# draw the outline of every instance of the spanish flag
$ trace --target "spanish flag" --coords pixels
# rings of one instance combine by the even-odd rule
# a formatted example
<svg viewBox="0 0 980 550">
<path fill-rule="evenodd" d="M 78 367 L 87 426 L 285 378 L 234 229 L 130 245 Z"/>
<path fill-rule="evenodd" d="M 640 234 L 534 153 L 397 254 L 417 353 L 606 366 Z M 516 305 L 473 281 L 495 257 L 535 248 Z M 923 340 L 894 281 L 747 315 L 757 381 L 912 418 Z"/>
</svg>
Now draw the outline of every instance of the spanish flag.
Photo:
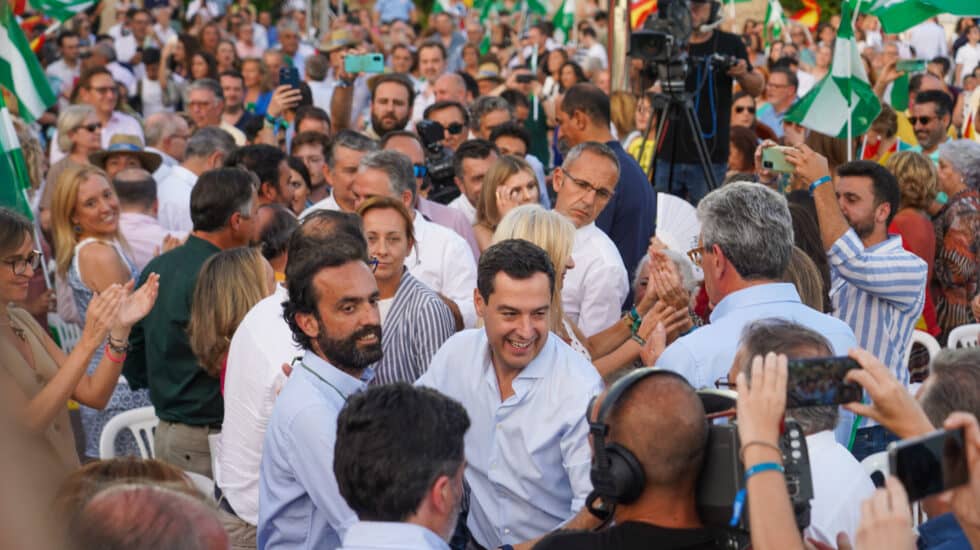
<svg viewBox="0 0 980 550">
<path fill-rule="evenodd" d="M 815 0 L 803 0 L 804 8 L 789 16 L 790 19 L 806 26 L 811 30 L 814 30 L 819 22 L 820 15 L 821 11 L 819 6 Z"/>
<path fill-rule="evenodd" d="M 630 20 L 632 29 L 637 29 L 643 26 L 646 19 L 657 10 L 657 0 L 632 0 L 629 5 L 630 11 Z"/>
</svg>

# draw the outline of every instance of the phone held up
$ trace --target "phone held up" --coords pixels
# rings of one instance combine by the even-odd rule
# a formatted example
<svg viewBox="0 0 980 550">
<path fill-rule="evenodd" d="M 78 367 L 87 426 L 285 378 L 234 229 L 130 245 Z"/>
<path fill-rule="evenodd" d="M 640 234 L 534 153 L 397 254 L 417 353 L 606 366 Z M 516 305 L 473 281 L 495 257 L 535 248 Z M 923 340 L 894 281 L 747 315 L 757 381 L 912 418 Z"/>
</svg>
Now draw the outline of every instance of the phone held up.
<svg viewBox="0 0 980 550">
<path fill-rule="evenodd" d="M 907 493 L 910 502 L 966 484 L 969 480 L 969 472 L 967 463 L 963 428 L 955 430 L 939 430 L 917 438 L 913 438 L 892 443 L 888 449 L 889 468 L 891 473 L 901 481 Z"/>
<path fill-rule="evenodd" d="M 351 74 L 360 73 L 379 73 L 384 72 L 384 58 L 382 54 L 376 53 L 358 55 L 346 55 L 344 59 L 344 71 Z"/>
<path fill-rule="evenodd" d="M 862 368 L 855 360 L 849 357 L 826 357 L 820 358 L 795 359 L 788 362 L 787 399 L 786 408 L 795 408 L 836 405 L 861 401 L 863 393 L 859 385 L 845 381 L 844 377 L 848 371 Z"/>
<path fill-rule="evenodd" d="M 772 146 L 766 147 L 762 150 L 762 167 L 767 170 L 780 173 L 794 173 L 795 167 L 786 160 L 785 154 L 787 150 L 793 149 L 793 147 L 783 146 Z"/>
<path fill-rule="evenodd" d="M 279 72 L 279 85 L 288 85 L 293 88 L 300 88 L 300 79 L 298 70 L 294 67 L 280 67 Z"/>
</svg>

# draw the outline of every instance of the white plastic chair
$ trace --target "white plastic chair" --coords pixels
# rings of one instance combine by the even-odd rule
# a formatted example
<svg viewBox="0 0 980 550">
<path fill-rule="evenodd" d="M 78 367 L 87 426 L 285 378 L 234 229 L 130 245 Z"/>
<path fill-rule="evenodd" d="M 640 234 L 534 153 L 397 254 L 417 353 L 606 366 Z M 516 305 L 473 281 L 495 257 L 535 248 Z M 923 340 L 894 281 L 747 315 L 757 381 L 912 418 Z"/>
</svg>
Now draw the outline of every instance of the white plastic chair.
<svg viewBox="0 0 980 550">
<path fill-rule="evenodd" d="M 939 343 L 933 336 L 926 332 L 921 330 L 914 330 L 905 354 L 905 363 L 908 364 L 914 343 L 922 346 L 927 350 L 930 364 L 937 354 L 941 351 L 942 347 Z"/>
<path fill-rule="evenodd" d="M 82 328 L 76 324 L 64 321 L 60 316 L 55 313 L 48 313 L 47 319 L 49 325 L 55 332 L 61 347 L 65 354 L 69 354 L 77 344 L 82 334 Z"/>
<path fill-rule="evenodd" d="M 100 437 L 100 458 L 105 459 L 115 457 L 115 439 L 122 430 L 127 429 L 133 434 L 142 458 L 153 458 L 153 437 L 158 421 L 154 407 L 148 406 L 126 411 L 115 416 L 106 423 Z"/>
<path fill-rule="evenodd" d="M 980 338 L 980 323 L 974 323 L 960 326 L 953 329 L 949 335 L 947 345 L 948 349 L 967 348 L 971 348 L 978 347 L 978 338 Z"/>
<path fill-rule="evenodd" d="M 195 487 L 208 501 L 213 502 L 215 493 L 213 480 L 205 476 L 185 469 L 183 472 L 185 474 Z"/>
</svg>

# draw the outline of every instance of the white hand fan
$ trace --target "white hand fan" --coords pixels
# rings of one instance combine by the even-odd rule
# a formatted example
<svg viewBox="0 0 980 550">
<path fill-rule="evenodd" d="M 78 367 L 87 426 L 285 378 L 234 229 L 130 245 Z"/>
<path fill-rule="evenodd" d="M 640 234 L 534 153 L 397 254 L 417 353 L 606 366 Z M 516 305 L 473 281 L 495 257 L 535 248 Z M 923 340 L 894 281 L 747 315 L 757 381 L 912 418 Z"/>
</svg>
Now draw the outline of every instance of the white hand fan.
<svg viewBox="0 0 980 550">
<path fill-rule="evenodd" d="M 697 246 L 700 230 L 700 223 L 697 218 L 695 207 L 682 198 L 666 193 L 658 193 L 657 202 L 656 236 L 672 250 L 683 253 Z"/>
</svg>

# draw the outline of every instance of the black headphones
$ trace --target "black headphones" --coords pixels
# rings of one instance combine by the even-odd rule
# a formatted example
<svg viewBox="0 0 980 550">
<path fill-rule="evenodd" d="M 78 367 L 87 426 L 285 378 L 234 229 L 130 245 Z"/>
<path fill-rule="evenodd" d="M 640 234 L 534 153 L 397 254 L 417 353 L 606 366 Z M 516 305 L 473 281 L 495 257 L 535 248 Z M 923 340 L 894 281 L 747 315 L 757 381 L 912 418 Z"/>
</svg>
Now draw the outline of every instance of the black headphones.
<svg viewBox="0 0 980 550">
<path fill-rule="evenodd" d="M 605 522 L 610 519 L 617 503 L 627 504 L 633 502 L 641 495 L 645 485 L 645 476 L 643 465 L 629 449 L 619 443 L 606 443 L 609 430 L 609 425 L 606 420 L 612 414 L 618 402 L 629 389 L 639 382 L 653 375 L 670 375 L 687 382 L 685 378 L 674 371 L 653 367 L 644 367 L 636 370 L 614 383 L 607 392 L 594 421 L 591 414 L 598 396 L 594 396 L 590 401 L 585 415 L 593 438 L 594 456 L 590 471 L 590 477 L 593 487 L 586 504 L 591 513 Z"/>
</svg>

